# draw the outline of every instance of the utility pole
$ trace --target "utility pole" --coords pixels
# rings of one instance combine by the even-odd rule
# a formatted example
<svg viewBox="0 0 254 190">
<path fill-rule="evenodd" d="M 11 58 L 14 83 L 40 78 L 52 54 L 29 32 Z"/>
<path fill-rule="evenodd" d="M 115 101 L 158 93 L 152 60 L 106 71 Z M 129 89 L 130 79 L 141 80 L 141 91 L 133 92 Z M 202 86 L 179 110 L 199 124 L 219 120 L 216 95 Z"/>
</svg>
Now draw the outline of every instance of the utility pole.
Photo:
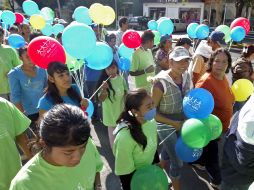
<svg viewBox="0 0 254 190">
<path fill-rule="evenodd" d="M 117 4 L 117 0 L 115 0 L 115 24 L 116 22 L 115 26 L 117 30 L 118 27 L 118 13 Z"/>
<path fill-rule="evenodd" d="M 61 18 L 62 14 L 61 13 L 61 9 L 60 0 L 57 0 L 58 7 L 59 13 L 59 18 Z"/>
</svg>

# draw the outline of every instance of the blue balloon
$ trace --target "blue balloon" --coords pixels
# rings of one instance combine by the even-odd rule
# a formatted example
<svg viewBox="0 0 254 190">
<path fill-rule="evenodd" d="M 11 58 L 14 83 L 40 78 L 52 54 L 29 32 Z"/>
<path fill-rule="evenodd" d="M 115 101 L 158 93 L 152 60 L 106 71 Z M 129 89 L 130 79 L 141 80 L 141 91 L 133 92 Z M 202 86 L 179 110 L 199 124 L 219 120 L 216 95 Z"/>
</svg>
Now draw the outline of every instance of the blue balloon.
<svg viewBox="0 0 254 190">
<path fill-rule="evenodd" d="M 168 34 L 168 35 L 172 34 L 173 30 L 174 30 L 174 26 L 173 22 L 169 19 L 162 19 L 158 24 L 158 30 L 161 35 L 163 35 Z"/>
<path fill-rule="evenodd" d="M 207 118 L 212 112 L 214 108 L 214 99 L 211 93 L 208 91 L 202 88 L 197 88 L 192 90 L 184 97 L 183 102 L 183 110 L 186 117 L 191 118 L 195 118 L 200 119 Z"/>
<path fill-rule="evenodd" d="M 123 71 L 129 71 L 130 70 L 131 62 L 130 60 L 124 57 L 121 57 L 119 61 L 119 65 L 118 65 L 120 70 Z"/>
<path fill-rule="evenodd" d="M 14 24 L 16 20 L 16 16 L 15 15 L 12 11 L 6 10 L 2 12 L 1 17 L 2 21 L 6 24 L 8 25 L 12 25 Z"/>
<path fill-rule="evenodd" d="M 96 37 L 94 31 L 88 25 L 81 23 L 72 23 L 64 29 L 62 36 L 62 39 L 63 45 L 68 54 L 77 59 L 84 59 L 91 55 L 92 54 L 96 45 Z M 99 60 L 100 57 L 100 52 L 96 55 Z"/>
<path fill-rule="evenodd" d="M 14 49 L 20 48 L 26 45 L 26 43 L 24 39 L 21 35 L 17 34 L 11 34 L 8 38 L 8 43 L 11 47 L 16 48 Z"/>
<path fill-rule="evenodd" d="M 245 37 L 246 33 L 244 28 L 240 26 L 238 26 L 234 27 L 231 31 L 231 37 L 233 41 L 238 42 L 242 41 Z"/>
<path fill-rule="evenodd" d="M 87 106 L 86 111 L 87 113 L 89 118 L 91 118 L 94 112 L 94 106 L 92 101 L 88 99 L 85 100 L 88 100 L 88 108 Z"/>
<path fill-rule="evenodd" d="M 119 48 L 118 51 L 121 57 L 127 58 L 127 59 L 131 60 L 132 54 L 134 53 L 134 49 L 126 47 L 123 43 L 122 43 Z"/>
<path fill-rule="evenodd" d="M 46 36 L 51 36 L 53 33 L 53 28 L 51 24 L 47 23 L 46 23 L 45 27 L 41 30 L 42 34 Z"/>
<path fill-rule="evenodd" d="M 197 23 L 190 23 L 187 28 L 187 34 L 188 34 L 190 38 L 197 38 L 196 33 L 196 28 L 200 25 Z"/>
<path fill-rule="evenodd" d="M 88 8 L 83 6 L 81 6 L 77 7 L 74 11 L 73 16 L 76 21 L 82 23 L 89 25 L 93 24 L 92 23 L 92 19 L 90 17 L 88 12 L 89 10 Z"/>
<path fill-rule="evenodd" d="M 64 28 L 64 25 L 60 24 L 55 24 L 53 27 L 53 33 L 56 37 L 58 33 L 63 32 Z"/>
<path fill-rule="evenodd" d="M 177 155 L 179 159 L 185 162 L 193 162 L 199 159 L 201 156 L 203 152 L 203 151 L 202 147 L 201 149 L 197 148 L 191 148 L 186 145 L 183 141 L 181 137 L 180 136 L 177 140 L 175 147 L 175 150 Z"/>
<path fill-rule="evenodd" d="M 96 42 L 96 46 L 92 49 L 92 54 L 91 54 L 86 58 L 87 64 L 87 66 L 91 68 L 91 69 L 100 70 L 107 68 L 112 62 L 113 58 L 113 52 L 110 46 L 109 46 L 103 42 Z"/>
<path fill-rule="evenodd" d="M 157 30 L 158 24 L 155 20 L 150 20 L 148 23 L 148 28 L 151 30 Z"/>
<path fill-rule="evenodd" d="M 40 11 L 38 6 L 37 3 L 33 2 L 35 1 L 29 0 L 27 0 L 23 2 L 22 5 L 23 11 L 29 16 L 31 16 L 35 14 L 40 14 Z"/>
<path fill-rule="evenodd" d="M 202 24 L 198 26 L 195 31 L 196 35 L 197 38 L 200 39 L 204 39 L 208 37 L 209 35 L 209 31 L 210 33 L 209 28 L 207 25 L 203 24 Z"/>
</svg>

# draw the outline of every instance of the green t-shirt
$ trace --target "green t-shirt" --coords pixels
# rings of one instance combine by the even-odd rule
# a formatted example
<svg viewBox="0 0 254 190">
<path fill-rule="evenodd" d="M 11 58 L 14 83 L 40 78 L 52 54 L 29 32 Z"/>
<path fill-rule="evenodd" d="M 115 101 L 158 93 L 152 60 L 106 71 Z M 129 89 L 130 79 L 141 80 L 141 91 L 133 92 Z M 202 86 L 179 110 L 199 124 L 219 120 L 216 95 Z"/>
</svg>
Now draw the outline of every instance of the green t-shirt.
<svg viewBox="0 0 254 190">
<path fill-rule="evenodd" d="M 12 179 L 17 173 L 21 167 L 21 163 L 20 156 L 15 143 L 15 137 L 23 133 L 28 127 L 31 121 L 12 104 L 6 100 L 0 97 L 0 151 L 1 149 L 0 158 L 0 190 L 8 190 Z"/>
<path fill-rule="evenodd" d="M 146 69 L 150 66 L 152 65 L 155 66 L 155 65 L 152 53 L 150 49 L 146 50 L 141 49 L 143 48 L 138 48 L 133 54 L 132 58 L 132 62 L 130 70 L 131 71 L 133 72 Z M 136 88 L 144 88 L 148 90 L 150 93 L 152 85 L 152 84 L 146 80 L 150 75 L 151 77 L 155 76 L 155 72 L 151 72 L 153 73 L 146 73 L 142 75 L 134 77 L 135 81 Z"/>
<path fill-rule="evenodd" d="M 79 164 L 74 167 L 54 166 L 45 161 L 41 156 L 40 152 L 32 158 L 19 172 L 12 181 L 11 184 L 10 190 L 72 190 L 94 190 L 94 184 L 96 173 L 102 170 L 103 164 L 99 154 L 95 146 L 90 139 L 87 144 L 85 152 Z"/>
<path fill-rule="evenodd" d="M 21 63 L 18 57 L 17 53 L 14 49 L 7 45 L 2 45 L 4 44 L 0 45 L 0 94 L 6 94 L 10 93 L 9 85 L 8 81 L 8 77 L 7 75 L 11 69 L 21 64 Z"/>
<path fill-rule="evenodd" d="M 116 175 L 124 175 L 132 173 L 135 170 L 141 167 L 152 164 L 156 152 L 157 146 L 157 124 L 154 119 L 153 121 L 148 121 L 142 125 L 142 128 L 143 132 L 147 138 L 147 145 L 144 151 L 143 150 L 142 146 L 137 143 L 132 137 L 128 128 L 126 127 L 120 130 L 116 136 L 113 148 L 113 152 L 115 156 L 115 171 Z"/>
<path fill-rule="evenodd" d="M 112 101 L 112 103 L 109 98 L 108 96 L 102 103 L 103 119 L 103 124 L 106 126 L 112 127 L 116 126 L 116 121 L 120 115 L 124 108 L 124 92 L 128 90 L 127 85 L 125 79 L 121 76 L 120 75 L 116 77 L 109 80 L 111 81 L 112 87 L 115 91 L 115 96 L 113 96 L 113 91 L 110 91 L 110 97 Z"/>
</svg>

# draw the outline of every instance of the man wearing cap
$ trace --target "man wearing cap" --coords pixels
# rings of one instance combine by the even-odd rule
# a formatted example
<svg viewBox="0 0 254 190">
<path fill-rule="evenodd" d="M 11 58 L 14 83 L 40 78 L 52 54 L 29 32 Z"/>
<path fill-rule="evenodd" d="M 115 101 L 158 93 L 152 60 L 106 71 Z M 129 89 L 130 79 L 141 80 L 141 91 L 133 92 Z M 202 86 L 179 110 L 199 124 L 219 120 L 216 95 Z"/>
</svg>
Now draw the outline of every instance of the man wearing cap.
<svg viewBox="0 0 254 190">
<path fill-rule="evenodd" d="M 148 76 L 149 77 L 153 77 L 155 74 L 155 65 L 153 57 L 151 50 L 154 44 L 154 35 L 152 31 L 147 30 L 142 34 L 141 39 L 141 45 L 133 54 L 132 58 L 132 62 L 130 70 L 130 75 L 134 77 L 135 81 L 136 88 L 142 88 L 146 89 L 149 94 L 151 91 L 151 83 L 147 81 Z"/>
<path fill-rule="evenodd" d="M 116 45 L 119 47 L 121 45 L 122 41 L 122 37 L 124 33 L 124 32 L 128 30 L 128 18 L 126 17 L 122 17 L 121 19 L 120 17 L 118 24 L 119 24 L 119 28 L 117 32 L 116 33 Z"/>
<path fill-rule="evenodd" d="M 191 64 L 191 68 L 193 84 L 195 85 L 196 83 L 208 69 L 208 65 L 207 62 L 211 55 L 213 51 L 226 45 L 225 41 L 224 40 L 224 33 L 219 31 L 213 31 L 210 35 L 208 41 L 202 40 L 196 50 L 193 59 L 193 63 Z M 206 56 L 200 56 L 200 52 L 206 52 Z"/>
<path fill-rule="evenodd" d="M 169 58 L 168 60 L 169 53 L 172 49 L 172 36 L 167 34 L 162 36 L 161 35 L 160 41 L 159 48 L 156 53 L 155 55 L 155 59 L 156 67 L 155 72 L 156 74 L 160 72 L 162 70 L 168 70 L 169 66 Z"/>
<path fill-rule="evenodd" d="M 252 95 L 240 111 L 236 113 L 231 121 L 230 128 L 226 135 L 224 146 L 223 158 L 221 171 L 222 177 L 222 185 L 221 190 L 247 190 L 248 188 L 254 180 L 254 111 L 253 107 L 254 103 L 254 93 Z"/>
<path fill-rule="evenodd" d="M 191 48 L 189 47 L 193 47 L 192 42 L 189 38 L 180 38 L 177 42 L 175 46 L 181 46 L 187 49 L 188 50 Z"/>
</svg>

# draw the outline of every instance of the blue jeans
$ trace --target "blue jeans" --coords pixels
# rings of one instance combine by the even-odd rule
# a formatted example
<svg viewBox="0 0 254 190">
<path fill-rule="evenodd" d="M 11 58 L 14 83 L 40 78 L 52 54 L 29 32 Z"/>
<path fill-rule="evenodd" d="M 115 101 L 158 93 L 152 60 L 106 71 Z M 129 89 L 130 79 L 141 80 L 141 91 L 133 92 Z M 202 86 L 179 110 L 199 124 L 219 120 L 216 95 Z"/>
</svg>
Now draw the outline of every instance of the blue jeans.
<svg viewBox="0 0 254 190">
<path fill-rule="evenodd" d="M 233 185 L 227 184 L 222 181 L 221 188 L 221 190 L 248 190 L 250 185 L 252 184 L 242 185 Z"/>
<path fill-rule="evenodd" d="M 175 150 L 175 145 L 177 141 L 177 133 L 175 132 L 175 128 L 172 127 L 168 125 L 160 123 L 157 124 L 158 128 L 158 135 L 161 143 L 163 140 L 163 145 L 160 156 L 162 160 L 169 160 L 169 174 L 172 178 L 179 179 L 181 175 L 181 168 L 183 167 L 183 163 L 177 156 Z"/>
</svg>

